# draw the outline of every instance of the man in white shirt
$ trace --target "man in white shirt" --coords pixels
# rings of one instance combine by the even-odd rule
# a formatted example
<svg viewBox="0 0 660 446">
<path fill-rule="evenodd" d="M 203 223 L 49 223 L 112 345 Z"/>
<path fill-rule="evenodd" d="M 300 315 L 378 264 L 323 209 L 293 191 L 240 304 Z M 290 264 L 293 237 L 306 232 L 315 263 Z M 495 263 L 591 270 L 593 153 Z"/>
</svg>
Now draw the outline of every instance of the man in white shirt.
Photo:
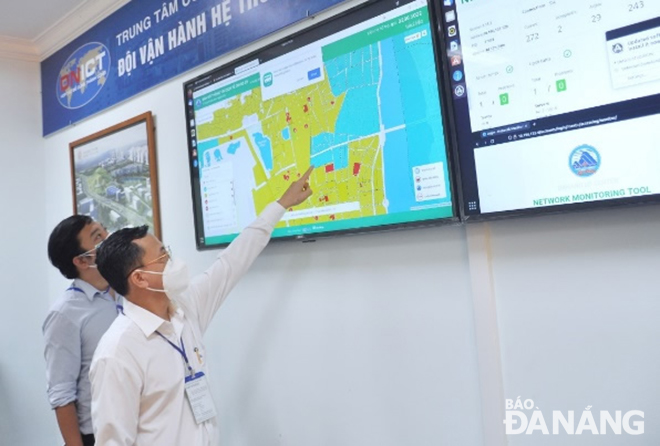
<svg viewBox="0 0 660 446">
<path fill-rule="evenodd" d="M 147 232 L 147 227 L 123 229 L 111 235 L 98 250 L 97 259 L 99 270 L 117 292 L 124 296 L 124 315 L 117 318 L 100 342 L 91 365 L 90 378 L 92 386 L 92 418 L 97 443 L 101 446 L 207 446 L 217 444 L 217 424 L 207 379 L 206 353 L 202 337 L 219 307 L 268 242 L 274 227 L 288 209 L 305 201 L 312 193 L 308 181 L 312 167 L 304 175 L 290 186 L 281 199 L 266 208 L 255 222 L 245 229 L 206 272 L 189 281 L 185 264 L 170 255 L 159 240 Z"/>
</svg>

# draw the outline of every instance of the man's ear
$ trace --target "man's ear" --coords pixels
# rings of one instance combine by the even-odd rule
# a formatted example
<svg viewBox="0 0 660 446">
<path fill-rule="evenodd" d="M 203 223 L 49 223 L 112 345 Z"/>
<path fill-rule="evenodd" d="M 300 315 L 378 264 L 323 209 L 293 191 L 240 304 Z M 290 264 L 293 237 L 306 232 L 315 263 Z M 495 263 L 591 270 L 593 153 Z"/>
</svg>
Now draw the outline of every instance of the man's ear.
<svg viewBox="0 0 660 446">
<path fill-rule="evenodd" d="M 149 287 L 149 284 L 145 276 L 142 272 L 136 270 L 130 274 L 128 278 L 128 284 L 130 289 L 131 286 L 138 288 L 145 289 Z"/>
<path fill-rule="evenodd" d="M 89 266 L 83 257 L 77 256 L 72 259 L 72 261 L 73 265 L 80 270 L 85 270 L 89 268 Z"/>
</svg>

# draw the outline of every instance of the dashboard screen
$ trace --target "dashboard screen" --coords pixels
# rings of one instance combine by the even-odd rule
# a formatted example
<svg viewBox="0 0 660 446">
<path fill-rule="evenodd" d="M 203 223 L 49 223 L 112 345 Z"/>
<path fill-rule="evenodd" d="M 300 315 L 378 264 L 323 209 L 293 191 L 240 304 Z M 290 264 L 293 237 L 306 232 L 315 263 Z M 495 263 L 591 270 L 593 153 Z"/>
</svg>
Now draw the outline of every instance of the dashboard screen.
<svg viewBox="0 0 660 446">
<path fill-rule="evenodd" d="M 660 193 L 660 1 L 634 0 L 579 1 L 571 0 L 439 0 L 439 19 L 446 50 L 456 124 L 464 216 L 468 218 L 524 211 L 582 207 L 593 205 L 655 201 Z"/>
<path fill-rule="evenodd" d="M 277 199 L 311 165 L 315 166 L 309 182 L 315 194 L 296 209 L 289 209 L 273 234 L 273 238 L 300 238 L 453 219 L 452 189 L 438 79 L 436 44 L 430 9 L 426 0 L 402 1 L 387 0 L 365 5 L 183 84 L 184 90 L 197 241 L 199 249 L 228 244 L 269 204 Z"/>
</svg>

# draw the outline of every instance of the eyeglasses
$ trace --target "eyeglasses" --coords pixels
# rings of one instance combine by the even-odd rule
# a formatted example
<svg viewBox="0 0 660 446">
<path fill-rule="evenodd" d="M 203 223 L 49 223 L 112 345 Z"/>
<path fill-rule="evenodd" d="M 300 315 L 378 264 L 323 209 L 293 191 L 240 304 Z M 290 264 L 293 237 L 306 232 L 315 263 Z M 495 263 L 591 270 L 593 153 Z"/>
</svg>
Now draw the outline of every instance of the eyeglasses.
<svg viewBox="0 0 660 446">
<path fill-rule="evenodd" d="M 170 246 L 165 246 L 164 248 L 166 252 L 154 259 L 141 265 L 139 265 L 131 270 L 126 277 L 128 278 L 132 273 L 141 268 L 144 268 L 150 265 L 158 263 L 166 263 L 172 256 L 172 252 Z"/>
<path fill-rule="evenodd" d="M 157 263 L 164 263 L 172 257 L 172 252 L 170 247 L 165 245 L 164 250 L 165 248 L 165 253 L 158 257 L 144 264 L 142 267 L 145 267 L 152 264 Z M 162 262 L 163 259 L 165 259 L 165 262 Z"/>
<path fill-rule="evenodd" d="M 102 245 L 103 241 L 93 246 L 95 247 L 83 253 L 78 255 L 77 257 L 82 257 L 80 258 L 88 257 L 92 257 L 96 256 L 96 250 Z"/>
<path fill-rule="evenodd" d="M 113 232 L 108 232 L 105 238 L 94 246 L 95 247 L 75 257 L 82 257 L 80 258 L 88 257 L 92 257 L 96 256 L 96 252 L 101 245 L 108 239 L 112 233 Z"/>
</svg>

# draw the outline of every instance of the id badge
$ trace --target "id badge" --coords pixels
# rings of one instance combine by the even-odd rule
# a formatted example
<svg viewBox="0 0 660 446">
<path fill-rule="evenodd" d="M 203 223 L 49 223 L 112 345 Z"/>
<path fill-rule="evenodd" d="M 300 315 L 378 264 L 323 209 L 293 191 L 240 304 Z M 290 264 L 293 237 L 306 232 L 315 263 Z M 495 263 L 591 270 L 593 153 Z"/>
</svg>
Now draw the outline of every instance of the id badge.
<svg viewBox="0 0 660 446">
<path fill-rule="evenodd" d="M 186 395 L 198 425 L 216 416 L 216 411 L 205 374 L 201 371 L 192 376 L 185 377 L 185 389 Z"/>
</svg>

